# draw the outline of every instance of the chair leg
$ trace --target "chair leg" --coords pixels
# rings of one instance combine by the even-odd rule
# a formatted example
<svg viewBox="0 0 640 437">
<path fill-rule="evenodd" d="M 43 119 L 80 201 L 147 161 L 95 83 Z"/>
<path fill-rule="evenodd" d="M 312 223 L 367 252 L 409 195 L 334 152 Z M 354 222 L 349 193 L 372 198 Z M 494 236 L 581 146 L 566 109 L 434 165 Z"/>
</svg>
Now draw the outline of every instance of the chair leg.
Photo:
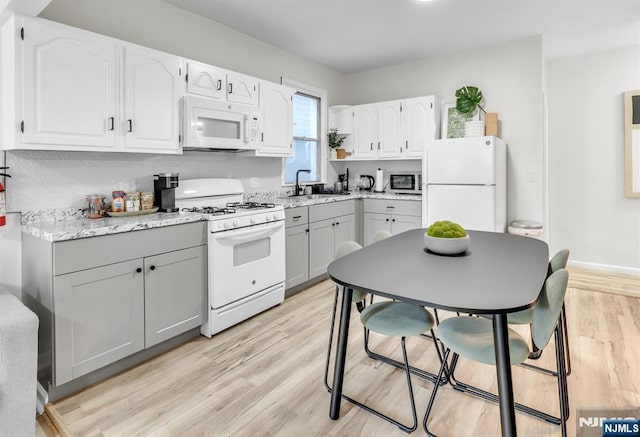
<svg viewBox="0 0 640 437">
<path fill-rule="evenodd" d="M 438 437 L 431 432 L 428 428 L 428 421 L 431 411 L 433 407 L 438 388 L 440 387 L 440 384 L 434 384 L 434 386 L 423 420 L 423 427 L 428 436 L 434 437 Z M 438 380 L 442 379 L 443 375 L 447 366 L 447 360 L 451 349 L 446 349 L 440 368 L 438 375 Z"/>
<path fill-rule="evenodd" d="M 410 433 L 417 429 L 417 415 L 411 379 L 411 373 L 406 351 L 405 337 L 401 337 L 401 342 L 404 364 L 404 369 L 407 380 L 407 383 L 411 406 L 412 409 L 413 423 L 410 427 L 392 418 L 346 395 L 342 395 L 342 398 L 363 409 L 397 426 L 404 432 Z"/>
<path fill-rule="evenodd" d="M 559 323 L 555 331 L 555 340 L 558 346 L 556 348 L 556 363 L 558 378 L 558 384 L 559 402 L 561 418 L 561 424 L 560 422 L 562 437 L 566 437 L 567 433 L 566 428 L 566 422 L 569 415 L 568 395 L 567 376 L 564 347 L 563 342 L 563 334 L 562 323 Z"/>
<path fill-rule="evenodd" d="M 330 331 L 329 341 L 328 346 L 324 377 L 324 385 L 326 390 L 331 394 L 332 388 L 328 383 L 328 374 L 329 370 L 333 336 L 334 332 L 336 315 L 337 311 L 337 305 L 339 293 L 339 288 L 340 287 L 336 286 L 335 296 L 334 301 Z"/>
<path fill-rule="evenodd" d="M 563 327 L 563 333 L 564 345 L 566 356 L 566 370 L 567 368 L 566 374 L 569 375 L 571 374 L 571 361 L 569 345 L 568 330 L 567 324 L 566 309 L 565 304 L 563 303 L 561 316 Z"/>
</svg>

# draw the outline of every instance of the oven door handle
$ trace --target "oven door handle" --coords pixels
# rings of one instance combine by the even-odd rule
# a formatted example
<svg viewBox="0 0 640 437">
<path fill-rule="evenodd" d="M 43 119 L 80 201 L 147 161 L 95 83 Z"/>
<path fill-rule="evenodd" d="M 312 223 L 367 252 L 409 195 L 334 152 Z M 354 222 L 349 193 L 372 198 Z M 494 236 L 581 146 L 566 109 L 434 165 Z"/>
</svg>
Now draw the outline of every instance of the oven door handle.
<svg viewBox="0 0 640 437">
<path fill-rule="evenodd" d="M 276 222 L 275 226 L 271 224 L 266 224 L 250 227 L 249 229 L 243 228 L 243 229 L 214 233 L 213 235 L 216 240 L 249 241 L 259 238 L 263 238 L 272 234 L 284 227 L 284 222 Z"/>
</svg>

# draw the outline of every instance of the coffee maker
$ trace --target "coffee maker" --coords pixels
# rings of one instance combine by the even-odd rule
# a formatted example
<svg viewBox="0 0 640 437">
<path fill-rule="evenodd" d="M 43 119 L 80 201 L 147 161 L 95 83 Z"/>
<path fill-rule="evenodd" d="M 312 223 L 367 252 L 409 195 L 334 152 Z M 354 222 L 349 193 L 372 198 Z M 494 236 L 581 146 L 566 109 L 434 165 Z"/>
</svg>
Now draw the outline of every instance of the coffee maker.
<svg viewBox="0 0 640 437">
<path fill-rule="evenodd" d="M 161 212 L 177 212 L 178 210 L 175 206 L 175 190 L 178 186 L 178 173 L 160 173 L 154 175 L 154 190 L 155 206 L 157 206 Z"/>
</svg>

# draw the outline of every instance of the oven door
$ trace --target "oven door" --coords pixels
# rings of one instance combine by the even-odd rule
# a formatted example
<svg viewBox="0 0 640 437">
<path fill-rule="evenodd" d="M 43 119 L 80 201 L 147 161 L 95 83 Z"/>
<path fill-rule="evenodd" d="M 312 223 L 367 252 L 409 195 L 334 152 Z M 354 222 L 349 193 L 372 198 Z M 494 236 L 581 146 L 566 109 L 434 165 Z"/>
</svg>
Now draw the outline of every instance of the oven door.
<svg viewBox="0 0 640 437">
<path fill-rule="evenodd" d="M 210 233 L 209 244 L 209 300 L 212 308 L 219 308 L 272 286 L 285 281 L 285 221 L 280 221 L 215 233 Z"/>
</svg>

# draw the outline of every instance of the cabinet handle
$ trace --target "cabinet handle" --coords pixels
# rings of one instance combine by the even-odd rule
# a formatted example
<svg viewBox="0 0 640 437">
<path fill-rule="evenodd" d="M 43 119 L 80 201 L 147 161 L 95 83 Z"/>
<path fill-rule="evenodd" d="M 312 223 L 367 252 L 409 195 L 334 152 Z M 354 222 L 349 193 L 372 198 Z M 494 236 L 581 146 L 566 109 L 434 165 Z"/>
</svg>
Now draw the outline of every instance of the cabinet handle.
<svg viewBox="0 0 640 437">
<path fill-rule="evenodd" d="M 371 142 L 370 145 L 370 149 L 372 152 L 373 148 L 373 142 Z"/>
<path fill-rule="evenodd" d="M 114 124 L 114 117 L 110 117 L 109 120 L 109 127 L 110 125 L 109 130 L 112 131 L 113 131 L 115 127 Z"/>
<path fill-rule="evenodd" d="M 378 150 L 380 150 L 380 146 L 381 144 L 379 141 L 378 143 Z"/>
<path fill-rule="evenodd" d="M 139 266 L 136 270 L 137 273 L 141 273 L 142 272 L 142 268 L 140 267 Z"/>
<path fill-rule="evenodd" d="M 335 227 L 335 223 L 332 223 L 332 227 Z"/>
<path fill-rule="evenodd" d="M 155 265 L 151 265 L 150 268 L 151 271 L 153 271 L 157 268 L 156 267 Z"/>
<path fill-rule="evenodd" d="M 336 226 L 340 224 L 339 222 L 336 222 Z"/>
<path fill-rule="evenodd" d="M 299 215 L 297 216 L 293 216 L 293 220 L 297 220 L 301 218 L 303 216 Z"/>
<path fill-rule="evenodd" d="M 229 85 L 229 94 L 232 94 L 233 90 L 233 85 L 231 82 Z"/>
<path fill-rule="evenodd" d="M 394 206 L 386 206 L 386 209 L 393 209 L 396 207 Z"/>
<path fill-rule="evenodd" d="M 392 222 L 395 222 L 397 220 L 393 219 L 392 218 Z"/>
<path fill-rule="evenodd" d="M 217 82 L 217 90 L 220 91 L 222 87 L 222 83 L 220 79 Z"/>
<path fill-rule="evenodd" d="M 305 229 L 305 232 L 308 233 L 309 233 L 309 229 Z"/>
<path fill-rule="evenodd" d="M 388 219 L 387 217 L 386 222 L 389 222 L 389 218 Z"/>
<path fill-rule="evenodd" d="M 128 132 L 132 132 L 132 119 L 128 119 L 127 121 L 128 125 Z"/>
</svg>

